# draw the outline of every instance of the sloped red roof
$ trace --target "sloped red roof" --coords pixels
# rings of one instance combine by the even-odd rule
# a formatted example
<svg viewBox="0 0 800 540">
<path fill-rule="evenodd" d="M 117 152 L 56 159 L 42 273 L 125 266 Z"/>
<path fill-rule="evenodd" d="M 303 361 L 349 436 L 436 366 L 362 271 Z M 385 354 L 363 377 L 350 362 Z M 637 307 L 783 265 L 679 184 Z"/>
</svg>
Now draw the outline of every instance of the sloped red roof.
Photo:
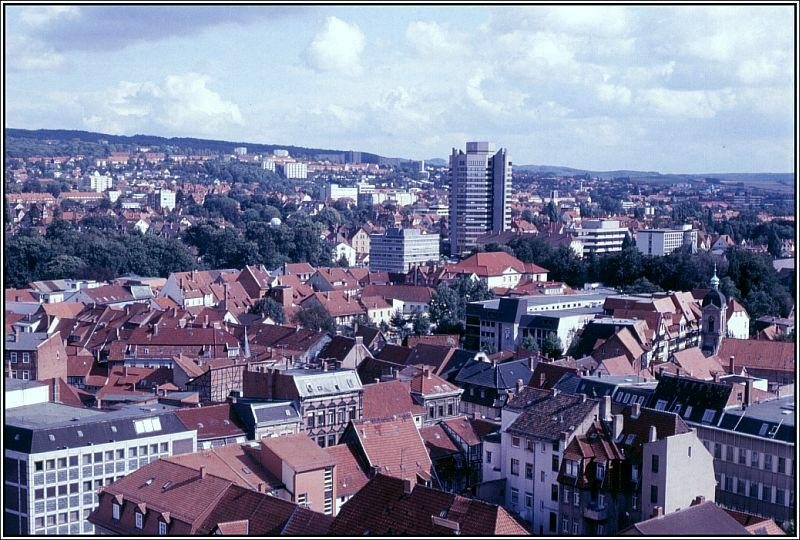
<svg viewBox="0 0 800 540">
<path fill-rule="evenodd" d="M 723 338 L 717 355 L 721 360 L 727 371 L 729 356 L 735 356 L 735 367 L 738 373 L 742 367 L 749 368 L 773 370 L 777 371 L 794 372 L 795 368 L 794 352 L 796 344 L 789 342 L 727 338 Z"/>
<path fill-rule="evenodd" d="M 363 471 L 353 448 L 345 443 L 325 448 L 325 450 L 335 461 L 336 466 L 337 496 L 351 496 L 358 492 L 368 481 L 367 474 Z"/>
<path fill-rule="evenodd" d="M 322 468 L 334 465 L 336 460 L 304 433 L 292 435 L 286 435 L 274 438 L 266 438 L 261 440 L 262 452 L 267 448 L 296 472 L 303 472 Z"/>
<path fill-rule="evenodd" d="M 416 483 L 418 476 L 426 480 L 431 478 L 431 461 L 422 439 L 411 415 L 407 414 L 394 418 L 353 420 L 351 424 L 357 435 L 360 444 L 368 460 L 371 467 L 376 467 L 381 473 L 404 479 L 410 479 Z"/>
<path fill-rule="evenodd" d="M 368 384 L 363 384 L 363 418 L 388 418 L 394 416 L 398 416 L 409 413 L 414 414 L 424 414 L 424 408 L 412 399 L 410 383 L 406 381 L 395 380 L 385 382 Z"/>
<path fill-rule="evenodd" d="M 511 268 L 519 273 L 547 273 L 548 270 L 532 263 L 524 263 L 506 252 L 493 252 L 491 253 L 477 253 L 454 265 L 446 265 L 447 270 L 456 273 L 464 273 L 475 274 L 479 277 L 485 278 L 502 275 L 506 269 Z"/>
<path fill-rule="evenodd" d="M 197 440 L 204 440 L 228 437 L 234 438 L 246 436 L 245 430 L 229 402 L 223 404 L 192 408 L 182 408 L 175 411 L 176 415 L 188 429 L 197 429 Z"/>
</svg>

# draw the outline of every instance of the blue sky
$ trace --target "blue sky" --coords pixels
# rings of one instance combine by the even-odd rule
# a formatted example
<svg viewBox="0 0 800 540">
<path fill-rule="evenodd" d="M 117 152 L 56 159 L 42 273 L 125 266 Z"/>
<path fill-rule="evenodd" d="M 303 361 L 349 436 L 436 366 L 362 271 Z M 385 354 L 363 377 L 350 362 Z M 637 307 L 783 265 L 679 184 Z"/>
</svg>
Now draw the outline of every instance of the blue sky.
<svg viewBox="0 0 800 540">
<path fill-rule="evenodd" d="M 6 127 L 83 129 L 110 133 L 200 137 L 366 151 L 418 159 L 444 156 L 467 140 L 490 140 L 508 148 L 514 163 L 562 165 L 599 170 L 634 169 L 668 172 L 793 172 L 794 79 L 793 7 L 789 6 L 515 6 L 507 7 L 469 6 L 183 6 L 6 6 Z"/>
</svg>

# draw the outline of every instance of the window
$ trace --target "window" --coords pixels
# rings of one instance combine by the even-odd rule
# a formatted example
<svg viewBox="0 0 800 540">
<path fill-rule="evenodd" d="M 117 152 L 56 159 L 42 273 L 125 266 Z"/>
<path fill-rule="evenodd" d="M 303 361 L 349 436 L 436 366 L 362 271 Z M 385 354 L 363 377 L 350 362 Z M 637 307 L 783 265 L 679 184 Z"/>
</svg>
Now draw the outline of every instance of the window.
<svg viewBox="0 0 800 540">
<path fill-rule="evenodd" d="M 770 454 L 766 453 L 764 455 L 763 469 L 772 472 L 772 457 L 774 457 Z"/>
<path fill-rule="evenodd" d="M 598 508 L 601 509 L 605 508 L 605 502 L 606 504 L 605 495 L 601 493 L 602 494 L 598 494 Z"/>
<path fill-rule="evenodd" d="M 565 460 L 566 465 L 565 474 L 571 477 L 577 477 L 578 471 L 578 462 L 573 460 Z"/>
<path fill-rule="evenodd" d="M 692 453 L 692 447 L 690 446 L 688 446 L 687 450 L 687 454 L 691 459 Z"/>
<path fill-rule="evenodd" d="M 119 520 L 120 518 L 120 509 L 121 509 L 120 505 L 115 502 L 113 503 L 112 504 L 112 516 L 114 520 Z"/>
<path fill-rule="evenodd" d="M 739 494 L 744 495 L 746 490 L 745 481 L 741 479 L 738 479 L 736 483 L 736 492 Z"/>
<path fill-rule="evenodd" d="M 513 447 L 519 447 L 520 445 L 520 438 L 516 436 L 512 436 L 512 440 L 511 443 Z"/>
<path fill-rule="evenodd" d="M 314 428 L 315 426 L 314 418 L 314 414 L 312 413 L 310 413 L 307 418 L 307 427 L 310 428 Z"/>
<path fill-rule="evenodd" d="M 726 455 L 725 460 L 731 462 L 735 461 L 734 460 L 734 447 L 730 445 L 729 444 L 726 448 Z"/>
<path fill-rule="evenodd" d="M 715 415 L 715 410 L 713 409 L 706 409 L 703 415 L 702 419 L 702 423 L 712 423 Z"/>
<path fill-rule="evenodd" d="M 760 459 L 760 457 L 759 452 L 753 451 L 751 451 L 751 467 L 758 467 Z"/>
<path fill-rule="evenodd" d="M 603 536 L 605 532 L 603 524 L 598 524 L 597 527 L 597 535 L 599 536 Z"/>
<path fill-rule="evenodd" d="M 604 478 L 605 472 L 605 468 L 604 464 L 597 463 L 596 468 L 596 479 L 602 481 Z"/>
<path fill-rule="evenodd" d="M 10 362 L 13 363 L 17 363 L 17 353 L 15 352 L 11 352 L 10 355 Z"/>
<path fill-rule="evenodd" d="M 526 450 L 529 452 L 534 452 L 535 450 L 535 442 L 531 439 L 526 439 Z"/>
<path fill-rule="evenodd" d="M 573 494 L 574 500 L 574 506 L 576 507 L 580 506 L 580 492 L 576 490 Z"/>
<path fill-rule="evenodd" d="M 740 448 L 738 454 L 738 463 L 741 464 L 745 465 L 747 460 L 747 450 L 743 448 Z"/>
<path fill-rule="evenodd" d="M 25 363 L 30 363 L 30 356 L 28 352 L 23 352 L 22 355 L 22 362 Z"/>
<path fill-rule="evenodd" d="M 551 459 L 551 470 L 557 472 L 559 469 L 559 456 L 554 454 Z"/>
<path fill-rule="evenodd" d="M 335 410 L 329 410 L 328 413 L 328 421 L 329 425 L 333 425 L 336 423 L 335 414 Z"/>
<path fill-rule="evenodd" d="M 302 493 L 297 495 L 297 499 L 296 501 L 298 505 L 303 505 L 307 504 L 307 493 Z"/>
<path fill-rule="evenodd" d="M 638 495 L 634 494 L 631 498 L 631 506 L 633 510 L 634 510 L 638 509 L 638 505 L 639 499 Z"/>
<path fill-rule="evenodd" d="M 355 407 L 351 407 L 349 410 L 349 419 L 352 420 L 356 418 L 356 411 Z"/>
<path fill-rule="evenodd" d="M 438 408 L 438 415 L 439 417 L 443 417 L 444 415 L 444 407 L 443 405 L 439 405 Z"/>
<path fill-rule="evenodd" d="M 667 400 L 658 400 L 655 407 L 656 409 L 661 411 L 665 410 L 667 404 Z"/>
<path fill-rule="evenodd" d="M 112 461 L 114 458 L 114 452 L 112 451 L 106 451 L 105 454 L 105 460 L 108 461 Z"/>
<path fill-rule="evenodd" d="M 558 501 L 558 494 L 559 488 L 558 484 L 552 484 L 551 487 L 551 500 L 554 501 Z"/>
<path fill-rule="evenodd" d="M 557 517 L 556 513 L 550 511 L 549 516 L 549 530 L 551 531 L 555 531 L 557 526 Z"/>
<path fill-rule="evenodd" d="M 51 470 L 55 469 L 55 460 L 53 459 L 49 459 L 45 461 L 46 469 L 47 470 Z"/>
<path fill-rule="evenodd" d="M 164 443 L 160 443 L 160 451 L 163 452 L 168 452 L 169 450 L 169 443 L 167 442 L 162 442 Z"/>
<path fill-rule="evenodd" d="M 545 479 L 545 473 L 544 471 L 540 471 L 540 482 L 544 483 Z"/>
<path fill-rule="evenodd" d="M 332 446 L 336 445 L 336 434 L 329 434 L 328 437 L 328 446 Z"/>
<path fill-rule="evenodd" d="M 143 529 L 143 514 L 139 512 L 135 512 L 135 525 L 137 529 Z"/>
<path fill-rule="evenodd" d="M 525 478 L 530 479 L 534 478 L 533 477 L 533 465 L 530 463 L 526 463 L 525 466 Z"/>
<path fill-rule="evenodd" d="M 724 490 L 729 492 L 733 492 L 734 488 L 734 486 L 733 477 L 729 476 L 725 476 L 724 486 Z"/>
<path fill-rule="evenodd" d="M 754 482 L 750 482 L 749 492 L 749 496 L 752 498 L 758 498 L 759 492 L 758 483 Z"/>
<path fill-rule="evenodd" d="M 655 485 L 651 485 L 650 492 L 650 502 L 654 504 L 658 502 L 658 487 Z"/>
<path fill-rule="evenodd" d="M 492 459 L 492 453 L 491 451 L 487 451 L 486 454 L 486 461 L 487 463 L 491 463 Z"/>
<path fill-rule="evenodd" d="M 772 494 L 773 486 L 763 485 L 762 488 L 762 495 L 761 500 L 767 502 L 771 502 L 772 498 Z"/>
<path fill-rule="evenodd" d="M 573 534 L 576 535 L 578 534 L 579 528 L 579 523 L 577 519 L 573 519 Z"/>
<path fill-rule="evenodd" d="M 721 459 L 722 455 L 722 444 L 718 443 L 713 443 L 714 445 L 714 455 L 715 459 Z"/>
<path fill-rule="evenodd" d="M 657 455 L 653 455 L 651 461 L 651 470 L 654 474 L 659 472 L 659 456 Z"/>
<path fill-rule="evenodd" d="M 519 490 L 516 488 L 511 488 L 511 505 L 513 506 L 517 506 L 518 504 Z"/>
<path fill-rule="evenodd" d="M 567 533 L 569 532 L 569 522 L 568 518 L 562 518 L 562 532 L 566 534 Z"/>
<path fill-rule="evenodd" d="M 159 521 L 159 535 L 166 535 L 167 533 L 167 523 L 163 521 Z"/>
<path fill-rule="evenodd" d="M 560 445 L 559 441 L 554 441 L 552 444 L 552 451 L 554 452 L 558 452 L 560 449 Z"/>
<path fill-rule="evenodd" d="M 318 437 L 317 438 L 317 442 L 320 447 L 324 448 L 325 446 L 325 437 L 326 436 L 322 435 Z"/>
<path fill-rule="evenodd" d="M 519 460 L 512 458 L 511 461 L 510 470 L 511 468 L 511 474 L 514 475 L 518 476 L 519 474 Z"/>
<path fill-rule="evenodd" d="M 778 457 L 777 462 L 777 472 L 783 474 L 785 474 L 786 470 L 786 459 L 782 457 Z"/>
<path fill-rule="evenodd" d="M 563 491 L 563 502 L 567 504 L 569 504 L 569 503 L 571 499 L 571 493 L 569 489 L 565 487 Z"/>
<path fill-rule="evenodd" d="M 690 405 L 689 404 L 684 412 L 684 418 L 689 418 L 691 415 L 693 408 L 694 407 Z"/>
<path fill-rule="evenodd" d="M 117 449 L 116 452 L 116 459 L 124 459 L 125 457 L 125 449 Z"/>
</svg>

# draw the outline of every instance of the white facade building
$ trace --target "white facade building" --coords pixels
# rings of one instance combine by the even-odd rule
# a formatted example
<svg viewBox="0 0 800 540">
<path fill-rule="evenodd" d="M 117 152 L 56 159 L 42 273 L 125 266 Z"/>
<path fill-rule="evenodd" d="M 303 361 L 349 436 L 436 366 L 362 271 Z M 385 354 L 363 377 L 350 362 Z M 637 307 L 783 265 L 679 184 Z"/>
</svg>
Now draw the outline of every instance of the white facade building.
<svg viewBox="0 0 800 540">
<path fill-rule="evenodd" d="M 307 164 L 300 162 L 285 162 L 285 163 L 278 165 L 278 172 L 288 179 L 306 179 L 308 175 Z"/>
<path fill-rule="evenodd" d="M 636 236 L 636 246 L 639 251 L 645 255 L 662 256 L 669 254 L 681 248 L 685 245 L 691 246 L 691 252 L 696 254 L 697 248 L 697 231 L 692 229 L 691 225 L 685 225 L 680 229 L 646 229 L 637 231 Z"/>
<path fill-rule="evenodd" d="M 113 186 L 113 180 L 111 176 L 107 175 L 101 175 L 99 172 L 95 171 L 88 177 L 87 185 L 91 191 L 100 192 L 105 191 L 109 189 Z"/>
<path fill-rule="evenodd" d="M 391 272 L 406 273 L 412 268 L 430 261 L 438 261 L 440 252 L 439 247 L 440 238 L 438 234 L 426 234 L 416 229 L 404 229 L 390 228 L 383 234 L 374 234 L 370 236 L 370 270 L 376 272 Z"/>
<path fill-rule="evenodd" d="M 580 227 L 574 228 L 571 231 L 577 239 L 581 241 L 583 245 L 583 258 L 592 253 L 599 255 L 621 251 L 625 237 L 629 235 L 629 229 L 620 226 L 619 220 L 584 220 Z"/>
<path fill-rule="evenodd" d="M 343 187 L 335 183 L 326 184 L 323 189 L 323 196 L 325 200 L 330 200 L 334 201 L 346 198 L 351 199 L 356 202 L 358 198 L 358 188 L 354 187 Z"/>
</svg>

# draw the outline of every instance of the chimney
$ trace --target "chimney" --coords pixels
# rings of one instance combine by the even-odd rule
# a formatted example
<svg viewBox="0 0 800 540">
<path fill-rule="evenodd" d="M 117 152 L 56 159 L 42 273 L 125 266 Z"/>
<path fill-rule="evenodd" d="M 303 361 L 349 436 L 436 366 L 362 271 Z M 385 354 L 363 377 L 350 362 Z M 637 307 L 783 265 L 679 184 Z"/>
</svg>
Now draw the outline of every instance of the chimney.
<svg viewBox="0 0 800 540">
<path fill-rule="evenodd" d="M 411 495 L 413 491 L 414 487 L 414 484 L 411 479 L 404 479 L 403 481 L 404 493 L 406 495 Z"/>
<path fill-rule="evenodd" d="M 363 336 L 355 336 L 355 343 L 358 345 L 363 345 Z M 356 324 L 356 331 L 357 329 L 357 322 Z"/>
<path fill-rule="evenodd" d="M 692 501 L 691 506 L 694 506 L 702 504 L 705 502 L 705 498 L 703 495 L 699 495 Z"/>
<path fill-rule="evenodd" d="M 637 402 L 632 405 L 631 416 L 632 419 L 636 419 L 639 417 L 641 409 L 641 405 Z"/>
<path fill-rule="evenodd" d="M 374 381 L 374 383 L 379 383 L 381 382 L 380 378 L 375 378 Z"/>
<path fill-rule="evenodd" d="M 650 517 L 655 518 L 659 518 L 663 517 L 664 514 L 663 509 L 661 506 L 655 506 L 654 508 L 653 506 L 652 516 Z"/>
<path fill-rule="evenodd" d="M 199 473 L 200 471 L 200 477 L 201 479 L 206 477 L 206 467 L 204 466 L 200 466 Z"/>
<path fill-rule="evenodd" d="M 522 390 L 524 386 L 524 383 L 522 379 L 518 379 L 516 382 L 516 392 L 517 394 L 521 393 Z"/>
<path fill-rule="evenodd" d="M 393 379 L 399 379 L 399 369 L 395 368 L 393 368 Z"/>
<path fill-rule="evenodd" d="M 600 407 L 600 412 L 601 420 L 605 422 L 611 421 L 611 397 L 608 395 L 606 395 L 601 402 Z"/>
<path fill-rule="evenodd" d="M 729 358 L 729 373 L 731 374 L 735 374 L 735 357 L 736 356 L 732 355 Z"/>
<path fill-rule="evenodd" d="M 533 356 L 530 356 L 529 361 L 529 369 L 533 372 L 537 363 L 537 357 Z"/>
<path fill-rule="evenodd" d="M 322 360 L 322 370 L 326 372 L 328 371 L 328 363 L 326 360 Z"/>
<path fill-rule="evenodd" d="M 265 483 L 261 482 L 259 484 L 258 482 L 257 491 L 260 493 L 264 493 L 265 491 Z"/>
<path fill-rule="evenodd" d="M 124 377 L 127 377 L 128 375 L 128 366 L 126 365 L 123 366 L 123 371 Z"/>
<path fill-rule="evenodd" d="M 541 373 L 539 379 L 539 387 L 542 388 L 543 388 L 546 380 L 546 376 L 545 373 Z"/>
<path fill-rule="evenodd" d="M 744 394 L 744 407 L 751 405 L 751 397 L 752 379 L 748 378 L 745 383 Z"/>
<path fill-rule="evenodd" d="M 681 368 L 678 366 L 676 366 L 676 374 L 679 378 L 681 376 L 682 372 Z"/>
<path fill-rule="evenodd" d="M 158 325 L 157 323 L 153 325 L 153 335 L 156 336 L 158 335 Z"/>
<path fill-rule="evenodd" d="M 648 442 L 655 442 L 657 439 L 657 431 L 656 426 L 652 425 L 649 427 L 648 434 Z"/>
<path fill-rule="evenodd" d="M 581 403 L 585 403 L 587 398 L 587 395 L 584 393 L 579 394 L 579 395 L 581 398 Z"/>
<path fill-rule="evenodd" d="M 423 371 L 424 374 L 427 379 L 432 379 L 430 367 L 428 366 L 426 366 Z"/>
<path fill-rule="evenodd" d="M 613 437 L 616 442 L 622 432 L 623 426 L 623 414 L 615 414 L 612 418 L 612 427 Z"/>
</svg>

